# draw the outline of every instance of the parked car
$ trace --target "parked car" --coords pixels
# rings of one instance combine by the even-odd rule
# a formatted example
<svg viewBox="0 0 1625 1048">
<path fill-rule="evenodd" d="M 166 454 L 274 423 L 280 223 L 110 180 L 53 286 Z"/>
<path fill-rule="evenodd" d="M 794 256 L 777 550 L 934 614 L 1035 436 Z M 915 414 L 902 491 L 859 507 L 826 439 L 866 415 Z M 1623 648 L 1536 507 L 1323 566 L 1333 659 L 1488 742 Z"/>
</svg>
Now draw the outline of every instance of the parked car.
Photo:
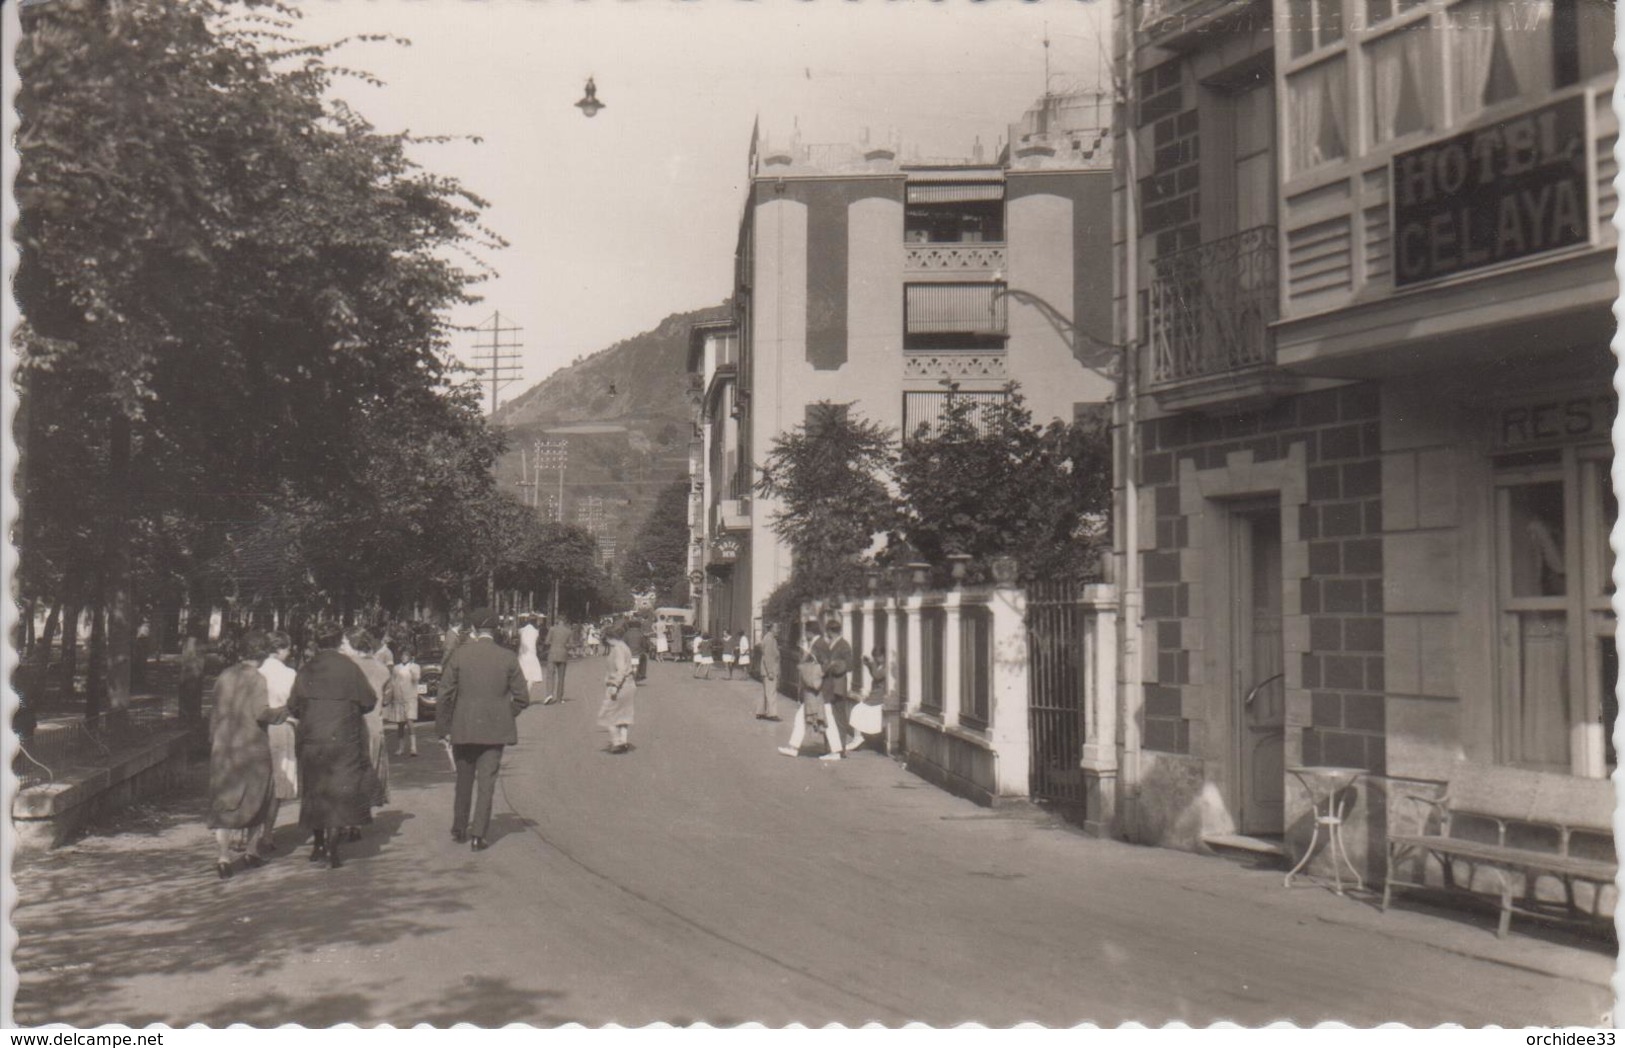
<svg viewBox="0 0 1625 1048">
<path fill-rule="evenodd" d="M 420 669 L 420 677 L 418 687 L 418 721 L 434 720 L 437 710 L 437 693 L 443 666 L 444 654 L 441 636 L 437 633 L 423 633 L 415 638 L 416 659 Z"/>
</svg>

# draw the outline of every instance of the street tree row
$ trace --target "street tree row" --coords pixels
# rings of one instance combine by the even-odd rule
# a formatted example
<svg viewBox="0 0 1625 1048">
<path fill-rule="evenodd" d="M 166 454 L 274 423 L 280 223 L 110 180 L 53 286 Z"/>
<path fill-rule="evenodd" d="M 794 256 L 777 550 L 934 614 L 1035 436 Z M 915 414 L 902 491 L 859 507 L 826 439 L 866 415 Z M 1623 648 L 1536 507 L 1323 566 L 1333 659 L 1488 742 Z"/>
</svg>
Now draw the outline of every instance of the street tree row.
<svg viewBox="0 0 1625 1048">
<path fill-rule="evenodd" d="M 16 334 L 23 638 L 48 660 L 59 629 L 71 687 L 80 613 L 90 611 L 89 713 L 129 699 L 132 638 L 144 619 L 160 636 L 183 603 L 195 610 L 228 606 L 247 618 L 274 610 L 351 617 L 370 609 L 443 608 L 496 590 L 543 591 L 559 581 L 565 603 L 584 603 L 606 584 L 578 530 L 548 525 L 496 489 L 492 470 L 501 443 L 450 359 L 448 309 L 475 300 L 475 287 L 491 271 L 480 257 L 504 244 L 480 222 L 485 201 L 456 181 L 422 168 L 411 154 L 424 144 L 407 134 L 382 134 L 329 90 L 338 77 L 368 77 L 292 33 L 297 12 L 277 5 L 212 0 L 57 0 L 27 7 L 17 51 L 19 262 L 14 291 L 24 321 Z M 42 638 L 25 635 L 36 609 L 50 609 Z"/>
</svg>

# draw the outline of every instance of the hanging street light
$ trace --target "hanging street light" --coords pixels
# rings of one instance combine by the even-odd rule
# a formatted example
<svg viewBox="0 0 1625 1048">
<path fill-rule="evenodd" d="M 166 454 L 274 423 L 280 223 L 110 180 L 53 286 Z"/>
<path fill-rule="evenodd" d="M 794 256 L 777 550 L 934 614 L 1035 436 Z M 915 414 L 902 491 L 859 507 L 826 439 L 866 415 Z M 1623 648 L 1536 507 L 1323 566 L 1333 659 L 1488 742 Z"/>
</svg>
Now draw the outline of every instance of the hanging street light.
<svg viewBox="0 0 1625 1048">
<path fill-rule="evenodd" d="M 589 119 L 606 106 L 596 96 L 596 87 L 593 79 L 590 75 L 585 87 L 585 93 L 582 99 L 575 104 Z"/>
</svg>

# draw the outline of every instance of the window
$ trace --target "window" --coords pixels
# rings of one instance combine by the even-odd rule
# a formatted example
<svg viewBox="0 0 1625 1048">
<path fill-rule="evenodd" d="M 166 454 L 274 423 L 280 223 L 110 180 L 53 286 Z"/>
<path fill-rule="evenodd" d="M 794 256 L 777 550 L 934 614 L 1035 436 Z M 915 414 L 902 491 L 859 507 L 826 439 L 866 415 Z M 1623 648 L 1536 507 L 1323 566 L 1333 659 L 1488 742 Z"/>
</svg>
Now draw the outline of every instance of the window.
<svg viewBox="0 0 1625 1048">
<path fill-rule="evenodd" d="M 1008 399 L 1007 392 L 905 392 L 903 410 L 904 425 L 902 430 L 905 439 L 918 439 L 935 435 L 951 396 L 957 396 L 978 403 L 1001 403 Z"/>
<path fill-rule="evenodd" d="M 905 285 L 904 350 L 1003 348 L 1007 330 L 1005 286 L 1001 283 L 933 283 Z"/>
<path fill-rule="evenodd" d="M 1347 113 L 1347 62 L 1345 56 L 1339 55 L 1290 74 L 1287 80 L 1288 159 L 1290 174 L 1296 175 L 1348 156 Z"/>
<path fill-rule="evenodd" d="M 910 243 L 959 243 L 1002 242 L 1004 238 L 1004 186 L 999 183 L 952 183 L 908 185 L 905 210 L 905 240 Z"/>
<path fill-rule="evenodd" d="M 1613 694 L 1618 669 L 1614 648 L 1615 617 L 1611 608 L 1613 556 L 1607 535 L 1618 508 L 1610 482 L 1608 448 L 1565 448 L 1548 454 L 1549 461 L 1504 462 L 1497 475 L 1496 518 L 1498 541 L 1501 652 L 1498 721 L 1499 758 L 1506 763 L 1591 777 L 1605 776 L 1617 762 L 1611 742 L 1617 707 Z"/>
<path fill-rule="evenodd" d="M 1549 93 L 1555 85 L 1552 27 L 1552 0 L 1520 0 L 1515 4 L 1500 0 L 1467 0 L 1448 9 L 1446 15 L 1453 72 L 1452 93 L 1456 121 L 1462 121 L 1500 103 Z"/>
<path fill-rule="evenodd" d="M 1433 54 L 1433 33 L 1430 22 L 1424 18 L 1374 40 L 1366 45 L 1366 108 L 1371 117 L 1370 140 L 1374 143 L 1383 143 L 1417 133 L 1433 131 L 1439 126 L 1440 99 L 1437 78 L 1438 63 Z"/>
<path fill-rule="evenodd" d="M 1501 105 L 1533 105 L 1552 91 L 1613 73 L 1614 4 L 1605 0 L 1277 0 L 1276 18 L 1289 43 L 1283 73 L 1285 123 L 1281 130 L 1285 175 L 1290 179 L 1330 164 L 1464 124 Z"/>
</svg>

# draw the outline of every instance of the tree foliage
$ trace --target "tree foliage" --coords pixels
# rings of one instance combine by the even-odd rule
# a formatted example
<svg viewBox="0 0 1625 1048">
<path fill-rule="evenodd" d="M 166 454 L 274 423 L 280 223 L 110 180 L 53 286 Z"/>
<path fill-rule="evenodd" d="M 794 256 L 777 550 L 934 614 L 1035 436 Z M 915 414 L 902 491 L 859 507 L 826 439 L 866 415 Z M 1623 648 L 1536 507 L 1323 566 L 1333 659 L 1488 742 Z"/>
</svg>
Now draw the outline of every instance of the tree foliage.
<svg viewBox="0 0 1625 1048">
<path fill-rule="evenodd" d="M 498 497 L 490 470 L 502 444 L 448 368 L 449 307 L 468 302 L 486 269 L 478 254 L 502 243 L 479 223 L 484 201 L 460 184 L 418 166 L 410 135 L 382 133 L 328 92 L 336 77 L 367 76 L 332 61 L 337 46 L 296 41 L 290 7 L 197 0 L 59 0 L 26 8 L 18 44 L 17 298 L 26 322 L 18 339 L 23 500 L 21 585 L 25 597 L 114 608 L 133 583 L 143 605 L 234 596 L 282 601 L 408 601 L 428 588 L 457 593 L 469 578 L 561 576 L 568 558 L 541 551 L 554 536 Z M 584 594 L 602 582 L 570 567 L 572 584 Z"/>
<path fill-rule="evenodd" d="M 689 605 L 688 558 L 688 507 L 691 483 L 685 478 L 676 480 L 659 492 L 652 510 L 634 539 L 627 560 L 631 578 L 652 583 L 657 593 L 657 605 L 678 607 Z"/>
<path fill-rule="evenodd" d="M 1013 384 L 1003 400 L 983 402 L 952 394 L 936 428 L 923 428 L 901 446 L 895 471 L 900 510 L 895 534 L 927 562 L 940 568 L 952 553 L 971 555 L 973 577 L 985 577 L 986 562 L 998 555 L 1016 556 L 1024 578 L 1088 577 L 1094 572 L 1107 535 L 1111 495 L 1110 438 L 1102 419 L 1036 424 L 1019 390 Z"/>
<path fill-rule="evenodd" d="M 893 431 L 852 415 L 847 406 L 823 402 L 813 405 L 804 424 L 776 439 L 766 459 L 756 490 L 763 496 L 780 500 L 780 509 L 769 525 L 792 546 L 795 590 L 821 598 L 845 590 L 856 591 L 865 554 L 874 546 L 876 538 L 895 526 L 897 508 L 887 482 L 897 458 Z"/>
</svg>

